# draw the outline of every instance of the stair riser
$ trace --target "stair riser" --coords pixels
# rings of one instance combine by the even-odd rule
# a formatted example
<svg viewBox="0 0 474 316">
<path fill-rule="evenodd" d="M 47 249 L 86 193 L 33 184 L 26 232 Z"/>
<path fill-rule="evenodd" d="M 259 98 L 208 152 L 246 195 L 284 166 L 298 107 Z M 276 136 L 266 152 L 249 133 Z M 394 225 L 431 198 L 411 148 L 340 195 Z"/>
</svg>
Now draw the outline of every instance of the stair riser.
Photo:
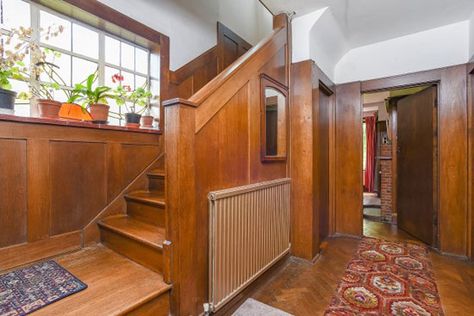
<svg viewBox="0 0 474 316">
<path fill-rule="evenodd" d="M 165 211 L 163 207 L 156 205 L 152 205 L 136 201 L 131 200 L 127 200 L 127 211 L 129 216 L 140 221 L 159 227 L 165 227 Z"/>
<path fill-rule="evenodd" d="M 125 313 L 126 316 L 169 316 L 170 305 L 169 300 L 170 300 L 169 296 L 169 292 L 166 292 L 144 304 L 129 312 Z"/>
<path fill-rule="evenodd" d="M 122 235 L 103 227 L 100 228 L 101 240 L 104 245 L 118 253 L 156 272 L 162 273 L 162 266 L 163 262 L 162 251 L 154 248 Z"/>
<path fill-rule="evenodd" d="M 148 176 L 149 184 L 149 189 L 150 191 L 165 192 L 165 182 L 164 177 L 156 176 Z"/>
</svg>

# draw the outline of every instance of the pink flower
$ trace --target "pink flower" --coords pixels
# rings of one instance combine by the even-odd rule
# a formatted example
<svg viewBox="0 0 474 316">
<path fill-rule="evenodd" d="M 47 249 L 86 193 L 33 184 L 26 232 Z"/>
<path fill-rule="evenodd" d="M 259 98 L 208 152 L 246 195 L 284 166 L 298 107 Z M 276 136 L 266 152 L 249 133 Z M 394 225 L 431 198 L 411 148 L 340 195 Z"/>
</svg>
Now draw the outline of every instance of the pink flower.
<svg viewBox="0 0 474 316">
<path fill-rule="evenodd" d="M 114 83 L 118 82 L 122 82 L 124 79 L 124 77 L 118 73 L 116 75 L 115 73 L 112 77 L 112 82 Z"/>
</svg>

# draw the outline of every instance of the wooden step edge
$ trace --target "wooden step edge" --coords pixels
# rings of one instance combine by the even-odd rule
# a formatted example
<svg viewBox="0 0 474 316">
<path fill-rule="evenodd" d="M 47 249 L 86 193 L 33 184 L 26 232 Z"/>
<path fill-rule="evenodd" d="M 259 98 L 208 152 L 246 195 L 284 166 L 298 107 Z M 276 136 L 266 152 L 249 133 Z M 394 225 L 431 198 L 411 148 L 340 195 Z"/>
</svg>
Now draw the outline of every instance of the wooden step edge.
<svg viewBox="0 0 474 316">
<path fill-rule="evenodd" d="M 171 291 L 173 285 L 167 284 L 163 282 L 164 286 L 157 290 L 144 297 L 139 301 L 129 306 L 118 315 L 128 315 L 129 313 L 134 311 L 147 303 L 160 296 L 166 293 Z"/>
<path fill-rule="evenodd" d="M 163 170 L 153 170 L 148 172 L 147 171 L 147 175 L 150 177 L 154 177 L 163 178 L 165 177 L 165 171 Z"/>
<path fill-rule="evenodd" d="M 166 205 L 164 198 L 158 197 L 154 198 L 150 198 L 138 196 L 133 195 L 133 192 L 124 196 L 126 200 L 141 203 L 162 207 L 165 207 Z M 153 192 L 155 191 L 150 191 Z"/>
<path fill-rule="evenodd" d="M 106 229 L 113 232 L 121 235 L 153 248 L 159 251 L 163 251 L 163 246 L 162 244 L 158 244 L 154 242 L 128 232 L 120 229 L 114 226 L 109 224 L 102 221 L 101 221 L 97 223 L 101 228 Z M 163 236 L 163 241 L 165 238 L 165 236 Z"/>
</svg>

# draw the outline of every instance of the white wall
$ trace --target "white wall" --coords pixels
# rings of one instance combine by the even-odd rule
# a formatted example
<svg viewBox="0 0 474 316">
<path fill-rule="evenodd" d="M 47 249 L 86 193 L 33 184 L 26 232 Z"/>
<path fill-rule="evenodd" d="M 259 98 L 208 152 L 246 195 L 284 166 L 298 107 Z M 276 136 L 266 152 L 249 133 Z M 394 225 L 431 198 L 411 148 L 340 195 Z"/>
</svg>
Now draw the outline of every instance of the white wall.
<svg viewBox="0 0 474 316">
<path fill-rule="evenodd" d="M 257 0 L 241 0 L 237 1 L 227 0 L 219 0 L 219 11 L 218 20 L 235 32 L 240 36 L 253 45 L 257 44 L 260 40 L 272 32 L 273 17 L 269 11 Z"/>
<path fill-rule="evenodd" d="M 292 19 L 292 62 L 294 63 L 310 59 L 310 33 L 312 28 L 317 21 L 324 13 L 329 8 L 324 8 L 296 18 Z"/>
<path fill-rule="evenodd" d="M 334 80 L 334 72 L 336 64 L 340 59 L 349 49 L 347 40 L 342 29 L 333 14 L 330 8 L 326 7 L 296 18 L 292 22 L 292 62 L 297 62 L 305 60 L 312 59 L 331 80 Z"/>
<path fill-rule="evenodd" d="M 272 31 L 272 18 L 270 13 L 261 11 L 263 7 L 258 0 L 246 0 L 242 1 L 224 0 L 129 0 L 98 0 L 105 4 L 166 35 L 170 37 L 170 69 L 175 70 L 198 56 L 216 44 L 216 22 L 219 20 L 250 43 L 254 44 L 264 37 L 264 33 Z"/>
<path fill-rule="evenodd" d="M 310 57 L 333 82 L 335 78 L 335 68 L 337 63 L 349 49 L 349 44 L 339 24 L 333 15 L 331 10 L 327 10 L 313 26 L 310 32 Z"/>
<path fill-rule="evenodd" d="M 450 66 L 468 62 L 469 48 L 469 21 L 457 23 L 377 43 L 353 49 L 343 56 L 336 66 L 335 73 L 335 82 L 339 83 L 372 79 Z"/>
<path fill-rule="evenodd" d="M 470 19 L 470 23 L 469 42 L 470 42 L 469 55 L 470 59 L 474 58 L 474 12 L 473 12 Z"/>
</svg>

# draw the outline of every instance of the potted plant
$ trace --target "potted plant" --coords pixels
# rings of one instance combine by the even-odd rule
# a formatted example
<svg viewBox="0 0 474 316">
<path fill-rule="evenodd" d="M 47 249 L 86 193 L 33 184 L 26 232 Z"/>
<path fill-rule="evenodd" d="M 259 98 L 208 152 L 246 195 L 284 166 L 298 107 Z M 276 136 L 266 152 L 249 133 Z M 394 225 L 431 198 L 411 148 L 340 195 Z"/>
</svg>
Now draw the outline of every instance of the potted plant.
<svg viewBox="0 0 474 316">
<path fill-rule="evenodd" d="M 145 106 L 145 111 L 141 118 L 142 120 L 142 126 L 145 127 L 149 128 L 153 127 L 154 118 L 151 114 L 151 104 L 149 103 L 148 102 Z"/>
<path fill-rule="evenodd" d="M 122 75 L 117 74 L 112 77 L 113 82 L 117 82 L 120 84 L 113 90 L 115 97 L 116 101 L 119 106 L 125 106 L 127 112 L 124 114 L 127 127 L 140 127 L 141 114 L 143 110 L 138 110 L 138 107 L 144 107 L 149 104 L 149 100 L 152 95 L 148 88 L 149 86 L 147 82 L 141 87 L 132 90 L 130 86 L 126 85 L 122 86 L 121 83 L 124 79 Z"/>
<path fill-rule="evenodd" d="M 14 29 L 7 35 L 2 35 L 0 43 L 0 110 L 10 113 L 13 113 L 14 106 L 17 93 L 12 90 L 11 79 L 23 80 L 23 73 L 27 73 L 28 69 L 23 62 L 27 54 L 31 49 L 29 42 L 22 42 L 32 35 L 32 29 L 23 28 L 17 29 L 19 30 Z M 13 45 L 14 40 L 20 40 L 18 45 Z"/>
<path fill-rule="evenodd" d="M 98 69 L 93 74 L 89 75 L 85 82 L 75 85 L 73 92 L 78 95 L 82 96 L 83 103 L 83 107 L 89 109 L 94 123 L 106 123 L 108 119 L 109 111 L 109 105 L 107 105 L 107 98 L 112 97 L 107 94 L 112 88 L 106 86 L 102 86 L 92 87 L 98 78 Z"/>
<path fill-rule="evenodd" d="M 6 35 L 2 35 L 0 43 L 0 110 L 4 109 L 9 112 L 13 112 L 16 97 L 17 93 L 11 90 L 11 79 L 27 81 L 29 77 L 29 68 L 23 61 L 27 55 L 36 56 L 43 59 L 43 54 L 37 44 L 29 40 L 33 33 L 31 28 L 20 27 L 19 29 L 13 29 Z M 63 32 L 64 26 L 58 26 L 57 28 L 49 27 L 43 36 L 50 37 L 54 37 Z M 22 96 L 24 99 L 25 95 L 23 92 Z M 45 89 L 50 89 L 50 86 Z M 17 41 L 19 43 L 14 45 Z"/>
<path fill-rule="evenodd" d="M 57 78 L 59 76 L 55 70 L 58 66 L 45 61 L 47 52 L 44 52 L 39 61 L 35 63 L 32 69 L 32 73 L 35 77 L 36 83 L 29 85 L 32 96 L 35 99 L 40 117 L 55 118 L 59 118 L 59 113 L 62 103 L 58 101 L 54 100 L 54 92 L 62 89 L 60 83 Z M 39 83 L 40 74 L 45 73 L 50 80 L 50 82 Z M 25 93 L 21 93 L 19 97 L 24 99 Z"/>
</svg>

